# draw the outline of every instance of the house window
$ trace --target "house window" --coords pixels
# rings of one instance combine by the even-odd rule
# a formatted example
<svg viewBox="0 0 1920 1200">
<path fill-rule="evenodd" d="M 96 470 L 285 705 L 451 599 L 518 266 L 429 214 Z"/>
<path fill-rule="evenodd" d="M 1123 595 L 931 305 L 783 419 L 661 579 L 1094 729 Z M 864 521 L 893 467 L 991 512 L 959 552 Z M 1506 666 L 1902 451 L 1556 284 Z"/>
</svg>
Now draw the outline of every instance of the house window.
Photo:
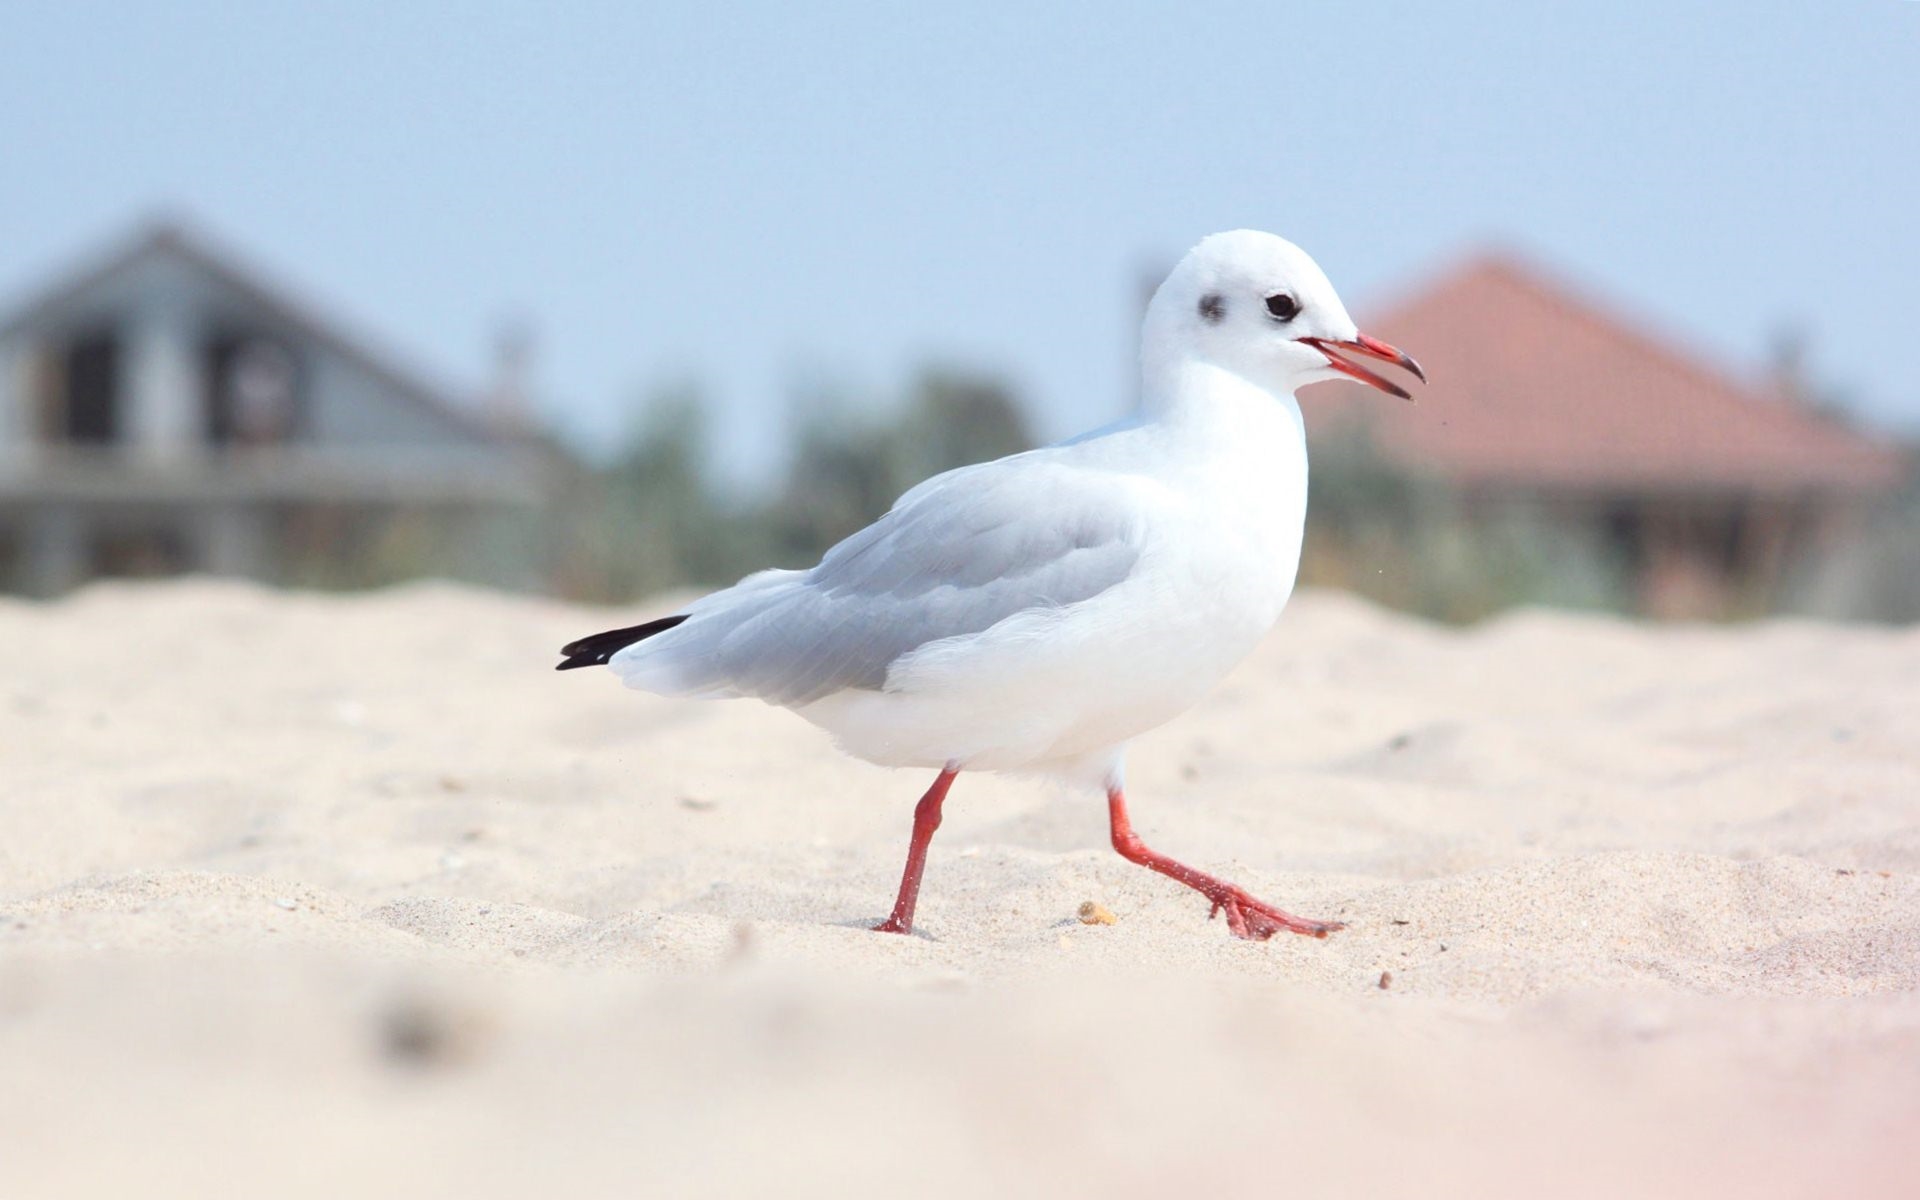
<svg viewBox="0 0 1920 1200">
<path fill-rule="evenodd" d="M 300 407 L 297 363 L 292 353 L 282 344 L 265 338 L 225 336 L 214 339 L 208 346 L 208 375 L 207 435 L 214 444 L 250 446 L 275 444 L 289 439 L 297 427 Z"/>
<path fill-rule="evenodd" d="M 119 371 L 120 349 L 118 340 L 111 331 L 103 331 L 77 338 L 65 355 L 65 401 L 57 427 L 60 437 L 71 442 L 93 444 L 112 443 L 120 437 Z"/>
</svg>

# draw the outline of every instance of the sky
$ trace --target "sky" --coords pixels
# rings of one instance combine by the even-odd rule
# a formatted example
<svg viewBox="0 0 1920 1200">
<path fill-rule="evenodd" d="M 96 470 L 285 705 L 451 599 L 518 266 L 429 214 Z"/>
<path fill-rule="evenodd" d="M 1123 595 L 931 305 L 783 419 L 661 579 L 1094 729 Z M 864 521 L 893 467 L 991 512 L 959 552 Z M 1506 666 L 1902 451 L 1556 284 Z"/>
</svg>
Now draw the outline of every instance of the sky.
<svg viewBox="0 0 1920 1200">
<path fill-rule="evenodd" d="M 1144 280 L 1209 231 L 1250 225 L 1280 233 L 1312 252 L 1358 315 L 1489 244 L 1519 251 L 1667 338 L 1735 370 L 1758 371 L 1783 327 L 1807 331 L 1813 372 L 1872 424 L 1920 432 L 1920 381 L 1913 368 L 1920 300 L 1920 2 L 1794 3 L 1043 5 L 197 3 L 8 5 L 0 29 L 0 307 L 162 211 L 180 214 L 432 379 L 479 386 L 502 321 L 526 321 L 537 336 L 533 381 L 544 411 L 588 447 L 615 445 L 658 389 L 691 379 L 711 398 L 729 470 L 748 479 L 769 468 L 810 383 L 882 403 L 925 364 L 958 364 L 1003 375 L 1029 403 L 1041 433 L 1061 437 L 1121 415 L 1132 399 L 1132 341 Z"/>
</svg>

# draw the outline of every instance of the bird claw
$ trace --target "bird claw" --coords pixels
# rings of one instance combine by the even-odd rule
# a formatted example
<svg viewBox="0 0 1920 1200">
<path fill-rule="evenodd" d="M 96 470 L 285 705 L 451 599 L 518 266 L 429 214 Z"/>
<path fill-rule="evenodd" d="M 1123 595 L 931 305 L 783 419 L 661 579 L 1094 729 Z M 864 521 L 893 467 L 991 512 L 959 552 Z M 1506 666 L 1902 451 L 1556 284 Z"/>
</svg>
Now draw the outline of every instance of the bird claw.
<svg viewBox="0 0 1920 1200">
<path fill-rule="evenodd" d="M 1298 917 L 1256 899 L 1239 888 L 1230 886 L 1219 893 L 1207 893 L 1211 903 L 1209 920 L 1225 910 L 1230 931 L 1236 937 L 1247 940 L 1266 941 L 1276 933 L 1287 932 L 1324 939 L 1328 934 L 1345 928 L 1344 923 Z"/>
</svg>

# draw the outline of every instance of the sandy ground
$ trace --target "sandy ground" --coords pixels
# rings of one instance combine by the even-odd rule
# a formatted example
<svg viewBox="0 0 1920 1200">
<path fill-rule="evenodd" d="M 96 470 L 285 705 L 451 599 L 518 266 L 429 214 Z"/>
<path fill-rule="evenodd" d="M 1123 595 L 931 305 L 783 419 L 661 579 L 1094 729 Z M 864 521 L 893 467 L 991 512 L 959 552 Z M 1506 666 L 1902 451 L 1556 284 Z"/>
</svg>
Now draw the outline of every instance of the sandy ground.
<svg viewBox="0 0 1920 1200">
<path fill-rule="evenodd" d="M 552 673 L 553 649 L 611 614 L 437 586 L 334 599 L 193 582 L 95 588 L 56 606 L 0 605 L 0 1196 L 1057 1195 L 1614 1195 L 1913 1196 L 1920 1111 L 1920 633 L 1779 623 L 1733 630 L 1640 628 L 1608 620 L 1527 612 L 1466 633 L 1429 628 L 1329 594 L 1301 596 L 1264 649 L 1199 710 L 1136 745 L 1129 772 L 1135 819 L 1147 840 L 1298 912 L 1351 923 L 1332 939 L 1236 943 L 1198 898 L 1112 854 L 1098 800 L 1029 781 L 962 776 L 931 858 L 915 939 L 866 933 L 890 902 L 921 778 L 848 762 L 797 718 L 750 703 L 678 704 L 624 692 L 606 673 Z M 1088 899 L 1118 916 L 1111 926 L 1074 918 Z"/>
</svg>

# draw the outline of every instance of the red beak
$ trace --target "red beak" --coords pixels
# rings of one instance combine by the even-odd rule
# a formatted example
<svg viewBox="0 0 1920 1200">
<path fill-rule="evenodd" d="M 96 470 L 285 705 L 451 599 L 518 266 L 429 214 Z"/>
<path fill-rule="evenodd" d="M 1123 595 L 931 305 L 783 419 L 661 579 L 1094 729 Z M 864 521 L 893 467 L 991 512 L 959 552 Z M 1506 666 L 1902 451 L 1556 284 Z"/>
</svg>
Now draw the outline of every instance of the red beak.
<svg viewBox="0 0 1920 1200">
<path fill-rule="evenodd" d="M 1412 400 L 1411 394 L 1398 384 L 1335 353 L 1336 349 L 1395 364 L 1411 373 L 1423 383 L 1427 380 L 1423 370 L 1411 356 L 1384 341 L 1364 335 L 1356 335 L 1355 339 L 1340 341 L 1306 336 L 1297 340 L 1314 348 L 1326 356 L 1332 368 L 1355 379 L 1400 398 Z"/>
</svg>

